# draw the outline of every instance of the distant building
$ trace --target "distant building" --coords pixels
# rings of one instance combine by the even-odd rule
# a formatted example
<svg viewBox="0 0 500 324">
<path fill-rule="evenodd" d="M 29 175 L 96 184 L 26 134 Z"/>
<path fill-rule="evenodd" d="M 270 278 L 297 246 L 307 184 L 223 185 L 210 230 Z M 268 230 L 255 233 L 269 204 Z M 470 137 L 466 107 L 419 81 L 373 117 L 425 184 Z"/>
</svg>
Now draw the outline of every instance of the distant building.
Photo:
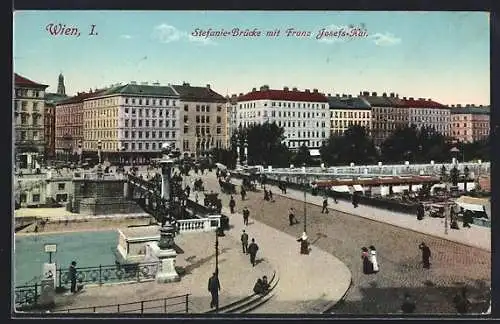
<svg viewBox="0 0 500 324">
<path fill-rule="evenodd" d="M 378 96 L 376 92 L 369 93 L 368 91 L 360 92 L 360 97 L 366 100 L 372 108 L 371 112 L 372 122 L 372 126 L 371 133 L 376 145 L 380 145 L 384 141 L 398 128 L 404 127 L 408 125 L 409 112 L 403 101 L 400 99 L 398 94 L 390 93 L 388 96 L 387 93 L 383 93 L 382 96 Z"/>
<path fill-rule="evenodd" d="M 171 86 L 161 86 L 157 83 L 150 85 L 146 83 L 138 84 L 134 82 L 124 85 L 116 85 L 90 98 L 84 99 L 83 110 L 83 144 L 84 154 L 88 153 L 97 156 L 99 140 L 102 143 L 102 160 L 124 163 L 144 163 L 161 155 L 161 148 L 163 143 L 170 143 L 180 148 L 180 97 Z"/>
<path fill-rule="evenodd" d="M 233 135 L 237 131 L 238 127 L 237 109 L 238 105 L 238 97 L 235 93 L 231 97 L 227 96 L 226 99 L 227 100 L 226 105 L 227 117 L 226 128 L 226 142 L 228 148 L 232 148 L 231 140 Z"/>
<path fill-rule="evenodd" d="M 363 127 L 367 130 L 367 134 L 370 134 L 371 124 L 371 107 L 368 101 L 361 97 L 353 97 L 352 95 L 338 94 L 332 96 L 329 94 L 327 95 L 330 112 L 330 134 L 334 136 L 342 136 L 349 127 L 353 125 L 358 125 Z"/>
<path fill-rule="evenodd" d="M 426 127 L 431 128 L 440 133 L 446 136 L 450 136 L 450 108 L 432 100 L 421 98 L 415 99 L 412 97 L 409 98 L 403 97 L 403 101 L 408 110 L 408 126 L 414 125 L 418 128 Z"/>
<path fill-rule="evenodd" d="M 35 82 L 15 73 L 14 76 L 14 97 L 13 101 L 14 107 L 14 119 L 15 137 L 14 142 L 15 146 L 16 168 L 29 169 L 39 167 L 39 162 L 43 158 L 45 150 L 44 123 L 44 105 L 45 89 L 49 86 Z"/>
<path fill-rule="evenodd" d="M 277 125 L 284 128 L 285 143 L 291 150 L 298 150 L 303 144 L 310 149 L 319 149 L 328 138 L 330 134 L 330 117 L 327 97 L 316 89 L 311 92 L 308 88 L 304 91 L 300 91 L 296 88 L 290 89 L 284 86 L 283 90 L 273 90 L 266 86 L 262 86 L 259 91 L 255 88 L 250 92 L 244 95 L 238 96 L 237 120 L 238 128 L 244 128 L 253 125 L 267 122 L 271 123 L 276 122 Z"/>
<path fill-rule="evenodd" d="M 468 105 L 464 106 L 460 105 L 452 105 L 450 109 L 451 117 L 451 136 L 461 142 L 474 142 L 488 137 L 490 133 L 490 106 L 484 106 Z"/>
<path fill-rule="evenodd" d="M 61 73 L 58 78 L 58 83 L 57 94 L 62 95 L 66 95 L 64 80 L 64 75 L 63 77 L 62 73 Z"/>
<path fill-rule="evenodd" d="M 181 124 L 180 128 L 181 132 L 180 137 L 182 152 L 187 153 L 194 154 L 198 156 L 205 153 L 214 148 L 227 148 L 227 130 L 226 132 L 227 117 L 226 98 L 211 89 L 209 84 L 205 87 L 199 87 L 193 86 L 185 82 L 181 85 L 173 85 L 174 90 L 179 94 L 180 98 L 181 114 L 180 118 Z"/>
<path fill-rule="evenodd" d="M 95 91 L 89 90 L 89 92 L 76 93 L 77 95 L 57 102 L 55 112 L 55 151 L 58 159 L 70 161 L 70 160 L 74 160 L 74 156 L 80 153 L 80 146 L 83 142 L 83 128 L 84 124 L 83 115 L 83 110 L 84 100 L 97 95 L 102 91 Z"/>
<path fill-rule="evenodd" d="M 45 93 L 45 102 L 44 125 L 45 149 L 46 156 L 49 160 L 55 157 L 55 111 L 56 105 L 59 101 L 67 99 L 67 95 L 62 95 L 55 93 Z"/>
</svg>

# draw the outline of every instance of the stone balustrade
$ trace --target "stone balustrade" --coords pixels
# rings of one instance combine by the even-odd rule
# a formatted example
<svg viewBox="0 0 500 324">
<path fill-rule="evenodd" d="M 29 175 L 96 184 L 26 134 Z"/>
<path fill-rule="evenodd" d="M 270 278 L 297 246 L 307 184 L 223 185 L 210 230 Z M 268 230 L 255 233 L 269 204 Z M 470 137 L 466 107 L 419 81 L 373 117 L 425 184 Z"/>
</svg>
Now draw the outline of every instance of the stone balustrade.
<svg viewBox="0 0 500 324">
<path fill-rule="evenodd" d="M 210 215 L 209 217 L 203 218 L 180 220 L 177 221 L 179 228 L 180 233 L 191 232 L 204 232 L 213 231 L 220 226 L 220 215 Z"/>
</svg>

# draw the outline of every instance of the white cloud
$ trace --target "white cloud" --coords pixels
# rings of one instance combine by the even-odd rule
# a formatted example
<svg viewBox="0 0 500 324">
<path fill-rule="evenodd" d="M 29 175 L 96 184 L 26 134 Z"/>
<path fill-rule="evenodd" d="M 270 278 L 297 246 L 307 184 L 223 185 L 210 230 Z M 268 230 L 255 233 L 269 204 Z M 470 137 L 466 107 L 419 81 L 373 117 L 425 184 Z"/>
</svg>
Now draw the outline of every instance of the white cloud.
<svg viewBox="0 0 500 324">
<path fill-rule="evenodd" d="M 394 36 L 393 34 L 389 33 L 376 33 L 370 36 L 370 38 L 372 38 L 377 46 L 389 46 L 399 44 L 401 41 L 401 39 Z"/>
<path fill-rule="evenodd" d="M 185 37 L 185 33 L 179 30 L 175 27 L 170 25 L 165 24 L 161 24 L 161 25 L 156 26 L 153 32 L 153 37 L 163 43 L 168 43 L 180 40 L 184 35 Z"/>
<path fill-rule="evenodd" d="M 120 38 L 125 39 L 129 39 L 133 38 L 133 36 L 125 34 L 124 34 L 120 36 Z"/>
<path fill-rule="evenodd" d="M 212 40 L 209 38 L 201 37 L 197 37 L 190 35 L 188 35 L 188 40 L 191 42 L 196 43 L 202 45 L 215 45 L 216 43 Z"/>
<path fill-rule="evenodd" d="M 195 37 L 191 35 L 184 31 L 182 31 L 171 25 L 163 23 L 155 27 L 153 33 L 153 37 L 163 43 L 169 43 L 183 40 L 191 42 L 202 45 L 215 45 L 215 42 L 209 38 L 199 37 Z"/>
</svg>

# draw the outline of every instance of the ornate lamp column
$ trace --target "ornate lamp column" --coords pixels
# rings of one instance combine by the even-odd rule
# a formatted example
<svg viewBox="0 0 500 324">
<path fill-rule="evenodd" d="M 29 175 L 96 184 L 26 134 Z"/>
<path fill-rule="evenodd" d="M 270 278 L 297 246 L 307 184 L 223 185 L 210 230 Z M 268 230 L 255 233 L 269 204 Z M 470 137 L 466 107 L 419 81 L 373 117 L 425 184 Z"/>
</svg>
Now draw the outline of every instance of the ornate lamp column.
<svg viewBox="0 0 500 324">
<path fill-rule="evenodd" d="M 102 162 L 101 155 L 102 143 L 99 139 L 97 143 L 98 157 L 97 174 L 98 178 L 102 178 L 103 176 Z"/>
<path fill-rule="evenodd" d="M 237 163 L 237 168 L 241 165 L 241 161 L 240 146 L 240 137 L 237 133 L 236 138 L 236 144 L 237 158 L 236 165 Z"/>
<path fill-rule="evenodd" d="M 244 165 L 247 166 L 248 164 L 248 141 L 245 139 L 243 143 L 244 147 Z"/>
<path fill-rule="evenodd" d="M 464 192 L 467 193 L 467 183 L 470 173 L 470 171 L 468 167 L 466 165 L 463 171 L 464 175 Z"/>
</svg>

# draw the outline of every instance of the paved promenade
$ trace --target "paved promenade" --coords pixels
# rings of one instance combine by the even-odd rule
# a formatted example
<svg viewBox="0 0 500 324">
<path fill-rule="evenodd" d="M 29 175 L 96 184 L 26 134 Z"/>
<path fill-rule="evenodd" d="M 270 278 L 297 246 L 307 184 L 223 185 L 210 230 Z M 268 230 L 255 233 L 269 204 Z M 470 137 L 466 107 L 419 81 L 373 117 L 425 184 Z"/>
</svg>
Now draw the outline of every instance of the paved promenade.
<svg viewBox="0 0 500 324">
<path fill-rule="evenodd" d="M 413 215 L 391 211 L 361 204 L 355 209 L 351 202 L 339 199 L 337 204 L 334 203 L 333 199 L 329 198 L 329 208 L 334 210 L 385 223 L 441 238 L 463 244 L 491 251 L 491 229 L 473 224 L 470 229 L 462 228 L 458 230 L 449 229 L 449 221 L 447 235 L 445 232 L 445 224 L 444 219 L 427 217 L 420 221 L 416 219 L 416 215 Z M 288 189 L 286 194 L 282 194 L 278 187 L 267 185 L 266 188 L 271 189 L 274 195 L 284 196 L 293 199 L 303 201 L 304 197 L 303 192 L 298 190 Z M 307 193 L 306 201 L 311 204 L 322 206 L 323 200 L 323 196 L 313 196 Z M 242 183 L 238 179 L 234 179 L 233 182 L 238 184 Z M 301 209 L 298 214 L 302 214 Z"/>
</svg>

